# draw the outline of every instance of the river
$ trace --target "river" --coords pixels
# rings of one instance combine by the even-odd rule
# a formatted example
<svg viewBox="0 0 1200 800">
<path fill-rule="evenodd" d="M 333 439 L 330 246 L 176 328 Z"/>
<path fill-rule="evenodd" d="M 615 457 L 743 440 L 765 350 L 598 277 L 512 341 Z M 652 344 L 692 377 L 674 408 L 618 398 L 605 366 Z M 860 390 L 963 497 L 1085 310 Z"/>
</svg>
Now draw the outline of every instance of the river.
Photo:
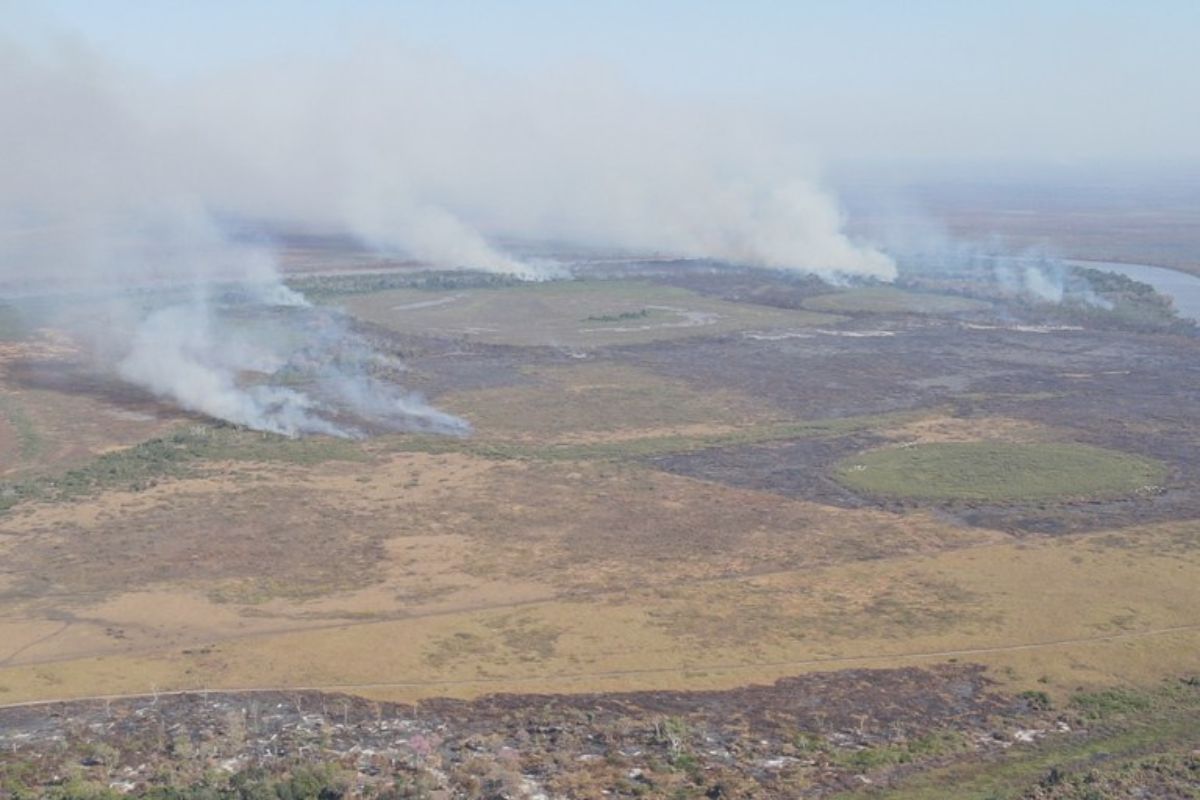
<svg viewBox="0 0 1200 800">
<path fill-rule="evenodd" d="M 1074 266 L 1091 268 L 1119 273 L 1137 281 L 1148 284 L 1161 294 L 1171 297 L 1180 316 L 1200 322 L 1200 277 L 1172 269 L 1146 265 L 1067 259 L 1065 263 Z"/>
</svg>

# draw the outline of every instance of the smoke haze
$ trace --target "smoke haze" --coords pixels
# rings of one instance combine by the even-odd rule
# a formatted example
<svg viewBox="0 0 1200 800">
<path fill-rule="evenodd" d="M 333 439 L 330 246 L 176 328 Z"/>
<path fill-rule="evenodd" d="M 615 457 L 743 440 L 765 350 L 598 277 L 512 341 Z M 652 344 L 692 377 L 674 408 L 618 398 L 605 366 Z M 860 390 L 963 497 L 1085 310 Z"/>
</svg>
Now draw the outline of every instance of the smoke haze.
<svg viewBox="0 0 1200 800">
<path fill-rule="evenodd" d="M 260 65 L 168 86 L 150 81 L 70 39 L 36 52 L 0 43 L 0 98 L 6 121 L 0 132 L 0 282 L 6 290 L 92 293 L 90 313 L 60 315 L 88 338 L 116 374 L 194 411 L 276 433 L 358 435 L 363 418 L 395 428 L 463 432 L 466 424 L 394 389 L 371 346 L 334 314 L 313 308 L 281 283 L 271 250 L 232 240 L 218 220 L 231 218 L 316 225 L 348 231 L 384 252 L 403 254 L 441 268 L 472 268 L 537 280 L 564 277 L 568 265 L 523 260 L 493 244 L 499 235 L 534 240 L 554 239 L 841 276 L 894 277 L 892 259 L 843 235 L 838 205 L 815 184 L 805 154 L 763 120 L 738 119 L 641 95 L 602 72 L 581 71 L 544 78 L 486 75 L 439 57 L 374 44 L 341 61 Z M 226 323 L 251 307 L 288 324 L 323 327 L 322 343 L 276 330 L 241 330 Z M 305 391 L 253 378 L 293 367 L 299 358 L 310 365 Z M 169 287 L 169 301 L 132 300 L 129 291 Z M 240 286 L 234 302 L 219 286 Z"/>
<path fill-rule="evenodd" d="M 10 45 L 1 52 L 8 118 L 3 142 L 15 156 L 6 161 L 4 210 L 42 222 L 83 223 L 122 234 L 175 203 L 252 218 L 308 222 L 343 228 L 377 245 L 444 267 L 468 267 L 531 277 L 551 277 L 498 250 L 490 241 L 497 235 L 561 239 L 812 272 L 890 278 L 894 267 L 884 255 L 845 237 L 837 203 L 815 184 L 807 155 L 767 122 L 644 96 L 599 70 L 558 73 L 553 78 L 486 75 L 440 57 L 380 45 L 341 61 L 261 65 L 168 86 L 142 81 L 95 54 L 70 43 L 36 56 Z"/>
</svg>

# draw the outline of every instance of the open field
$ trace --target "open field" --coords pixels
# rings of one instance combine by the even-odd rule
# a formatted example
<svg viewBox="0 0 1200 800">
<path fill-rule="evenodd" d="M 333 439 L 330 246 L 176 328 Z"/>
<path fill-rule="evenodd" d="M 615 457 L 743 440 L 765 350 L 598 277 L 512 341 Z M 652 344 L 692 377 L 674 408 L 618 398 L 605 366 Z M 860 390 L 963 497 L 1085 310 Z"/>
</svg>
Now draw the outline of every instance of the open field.
<svg viewBox="0 0 1200 800">
<path fill-rule="evenodd" d="M 750 275 L 727 281 L 676 274 L 667 279 L 479 289 L 366 291 L 345 296 L 348 307 L 372 317 L 364 330 L 406 362 L 410 384 L 475 427 L 466 439 L 392 433 L 358 441 L 270 436 L 189 416 L 92 372 L 71 343 L 44 332 L 0 345 L 0 704 L 90 696 L 232 689 L 345 691 L 381 702 L 475 697 L 483 714 L 495 692 L 657 692 L 658 702 L 794 678 L 841 701 L 841 678 L 865 670 L 915 670 L 927 692 L 949 694 L 969 669 L 1032 727 L 1058 724 L 1013 699 L 1031 691 L 1061 710 L 1083 691 L 1148 692 L 1200 670 L 1200 444 L 1196 338 L 1106 328 L 1070 329 L 950 306 L 917 314 L 872 290 L 842 290 L 844 318 L 779 305 L 806 302 L 811 286 Z M 815 739 L 761 756 L 814 762 L 794 777 L 819 795 L 865 787 L 855 774 L 920 797 L 959 779 L 982 786 L 1009 779 L 1008 755 L 956 744 L 985 730 L 934 710 L 926 728 L 849 745 L 837 737 L 869 726 L 842 720 Z M 1022 755 L 1012 774 L 1044 774 L 1039 764 L 1076 764 L 1095 743 L 1127 736 L 1120 726 Z M 689 771 L 667 766 L 648 796 L 671 796 Z M 666 327 L 679 319 L 651 304 L 717 316 L 703 327 Z M 1129 770 L 1163 748 L 1128 745 Z M 1166 730 L 1181 729 L 1192 711 L 1178 710 Z M 887 718 L 878 697 L 859 713 Z M 1169 757 L 1181 737 L 1163 736 Z"/>
<path fill-rule="evenodd" d="M 834 467 L 837 479 L 851 488 L 868 494 L 934 500 L 999 502 L 1067 498 L 1121 497 L 1156 489 L 1158 482 L 1166 475 L 1162 466 L 1151 461 L 1095 447 L 1063 443 L 942 442 L 876 449 L 848 457 Z"/>
<path fill-rule="evenodd" d="M 316 551 L 308 565 L 277 565 L 278 586 L 263 585 L 233 564 L 195 575 L 191 590 L 164 588 L 161 581 L 136 585 L 138 574 L 152 575 L 159 562 L 109 574 L 131 588 L 107 593 L 92 577 L 70 597 L 38 595 L 10 603 L 5 640 L 12 643 L 0 679 L 7 698 L 63 697 L 191 687 L 358 686 L 375 696 L 406 699 L 441 694 L 467 695 L 536 685 L 556 688 L 727 686 L 834 666 L 928 663 L 949 658 L 992 664 L 1007 685 L 1062 692 L 1076 685 L 1145 680 L 1190 669 L 1199 635 L 1194 584 L 1198 563 L 1195 532 L 1176 527 L 1138 531 L 1135 538 L 1083 536 L 1050 540 L 1043 544 L 912 540 L 908 542 L 833 541 L 838 531 L 826 529 L 792 543 L 771 543 L 769 535 L 750 536 L 738 563 L 725 573 L 707 568 L 721 548 L 709 546 L 684 564 L 662 558 L 668 542 L 640 545 L 630 536 L 615 537 L 632 552 L 614 558 L 621 545 L 541 535 L 510 541 L 505 549 L 483 546 L 471 535 L 402 536 L 376 558 L 374 575 L 322 586 L 320 562 L 343 557 L 338 552 Z M 289 594 L 300 570 L 311 574 L 319 597 Z M 37 623 L 34 614 L 49 603 L 76 610 L 69 616 Z M 595 536 L 602 529 L 586 523 L 579 532 Z M 489 529 L 504 536 L 511 528 L 501 523 Z M 1043 612 L 1047 602 L 1061 611 L 1049 617 Z M 888 532 L 877 520 L 876 537 Z"/>
<path fill-rule="evenodd" d="M 986 310 L 990 305 L 984 301 L 950 295 L 911 292 L 889 287 L 869 287 L 847 291 L 820 295 L 804 301 L 804 307 L 816 311 L 844 314 L 848 313 L 935 314 L 951 315 Z"/>
<path fill-rule="evenodd" d="M 444 395 L 442 405 L 469 418 L 484 439 L 598 442 L 648 438 L 656 433 L 719 434 L 754 425 L 786 421 L 785 413 L 738 392 L 729 390 L 700 393 L 684 381 L 665 379 L 647 371 L 621 365 L 585 362 L 565 367 L 526 368 L 522 373 L 526 380 L 523 385 Z"/>
<path fill-rule="evenodd" d="M 346 298 L 345 307 L 361 318 L 401 332 L 472 338 L 487 343 L 578 348 L 704 335 L 709 336 L 750 328 L 792 328 L 828 324 L 838 319 L 830 315 L 733 304 L 704 297 L 687 290 L 635 281 L 566 281 L 508 288 L 470 289 L 449 292 L 406 290 L 392 290 Z"/>
</svg>

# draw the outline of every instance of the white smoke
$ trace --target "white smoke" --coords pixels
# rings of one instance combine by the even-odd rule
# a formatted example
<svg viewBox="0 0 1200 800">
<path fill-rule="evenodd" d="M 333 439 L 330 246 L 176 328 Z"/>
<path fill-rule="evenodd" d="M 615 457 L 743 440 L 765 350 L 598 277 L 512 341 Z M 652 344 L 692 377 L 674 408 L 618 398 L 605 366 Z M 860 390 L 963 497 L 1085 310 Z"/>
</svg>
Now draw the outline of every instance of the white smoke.
<svg viewBox="0 0 1200 800">
<path fill-rule="evenodd" d="M 997 236 L 974 239 L 954 235 L 929 213 L 908 204 L 898 204 L 893 198 L 867 215 L 872 222 L 863 226 L 872 240 L 877 242 L 898 264 L 898 277 L 902 279 L 932 278 L 947 281 L 961 280 L 1003 295 L 1057 304 L 1067 299 L 1100 306 L 1103 302 L 1084 287 L 1072 284 L 1068 265 L 1047 248 L 1032 247 L 1015 248 Z"/>
<path fill-rule="evenodd" d="M 396 389 L 350 324 L 315 309 L 293 318 L 279 311 L 305 302 L 282 284 L 271 251 L 230 240 L 218 219 L 311 223 L 346 230 L 384 250 L 400 252 L 440 267 L 486 270 L 529 279 L 564 277 L 570 265 L 520 259 L 495 244 L 501 236 L 530 240 L 555 239 L 837 275 L 894 277 L 891 259 L 844 236 L 838 206 L 812 181 L 812 169 L 790 138 L 761 121 L 644 97 L 599 74 L 569 72 L 535 78 L 481 74 L 452 62 L 377 44 L 344 61 L 243 69 L 166 87 L 66 39 L 34 53 L 0 41 L 0 277 L 0 291 L 91 293 L 92 307 L 70 319 L 118 375 L 192 410 L 253 427 L 291 435 L 310 432 L 353 435 L 373 426 L 465 431 L 465 424 Z M 231 323 L 256 316 L 337 331 L 320 351 L 302 336 Z M 305 378 L 285 387 L 272 377 L 282 370 Z M 239 286 L 236 303 L 222 292 Z"/>
<path fill-rule="evenodd" d="M 66 50 L 55 61 L 38 61 L 12 49 L 0 49 L 0 106 L 6 109 L 6 123 L 0 131 L 0 221 L 7 223 L 0 245 L 0 291 L 53 298 L 55 321 L 74 331 L 104 365 L 123 378 L 189 410 L 250 427 L 292 436 L 309 433 L 355 436 L 370 428 L 465 432 L 467 425 L 374 377 L 374 349 L 345 322 L 306 308 L 305 299 L 281 283 L 271 251 L 230 241 L 208 211 L 206 199 L 180 176 L 179 163 L 186 158 L 163 132 L 145 123 L 120 89 L 122 78 L 86 51 Z M 278 385 L 280 370 L 290 370 L 295 386 Z M 327 334 L 315 338 L 309 329 L 319 322 Z M 310 362 L 307 369 L 296 368 L 300 353 Z"/>
<path fill-rule="evenodd" d="M 446 267 L 467 266 L 535 278 L 558 276 L 544 265 L 522 263 L 493 244 L 497 236 L 578 243 L 707 258 L 829 275 L 895 276 L 892 261 L 875 249 L 848 240 L 837 204 L 814 180 L 815 169 L 794 135 L 751 111 L 674 103 L 637 92 L 601 72 L 575 69 L 534 76 L 482 73 L 453 61 L 377 42 L 360 48 L 354 59 L 241 70 L 200 81 L 181 108 L 180 127 L 200 131 L 226 166 L 194 176 L 208 198 L 250 217 L 284 217 L 348 229 L 370 242 Z"/>
<path fill-rule="evenodd" d="M 11 146 L 5 208 L 34 199 L 69 217 L 132 212 L 132 218 L 182 197 L 203 208 L 251 218 L 310 222 L 347 229 L 372 243 L 446 268 L 465 267 L 536 278 L 560 276 L 546 266 L 527 264 L 492 243 L 497 235 L 651 250 L 831 275 L 894 276 L 894 265 L 881 252 L 846 238 L 837 204 L 814 182 L 812 165 L 791 134 L 744 112 L 675 104 L 642 95 L 603 75 L 577 71 L 532 78 L 483 74 L 452 62 L 378 43 L 344 60 L 247 68 L 172 87 L 140 80 L 85 49 L 69 48 L 39 60 L 0 44 L 7 117 L 15 121 L 1 141 Z"/>
<path fill-rule="evenodd" d="M 313 399 L 295 390 L 270 386 L 241 386 L 236 382 L 242 370 L 271 368 L 272 353 L 222 347 L 215 336 L 212 316 L 204 305 L 192 304 L 165 308 L 150 314 L 136 330 L 128 352 L 118 365 L 119 375 L 160 395 L 174 399 L 186 408 L 225 420 L 287 435 L 295 435 L 303 432 L 337 433 L 337 429 L 316 417 Z"/>
</svg>

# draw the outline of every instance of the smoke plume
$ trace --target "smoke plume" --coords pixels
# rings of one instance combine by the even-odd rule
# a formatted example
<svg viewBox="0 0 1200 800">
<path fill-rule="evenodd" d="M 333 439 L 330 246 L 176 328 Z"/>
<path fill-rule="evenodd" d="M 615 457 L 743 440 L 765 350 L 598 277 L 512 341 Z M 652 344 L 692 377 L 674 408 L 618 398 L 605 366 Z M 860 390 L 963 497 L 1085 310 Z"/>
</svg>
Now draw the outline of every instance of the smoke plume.
<svg viewBox="0 0 1200 800">
<path fill-rule="evenodd" d="M 64 49 L 54 61 L 38 61 L 12 49 L 0 49 L 0 101 L 9 124 L 0 127 L 0 212 L 0 289 L 38 302 L 54 322 L 76 333 L 104 368 L 191 411 L 259 429 L 294 436 L 311 432 L 353 437 L 369 430 L 415 429 L 454 433 L 467 431 L 465 423 L 396 388 L 390 378 L 396 368 L 334 312 L 314 308 L 280 281 L 271 251 L 230 240 L 215 220 L 208 201 L 180 172 L 188 157 L 166 132 L 147 123 L 122 88 L 126 79 L 87 51 Z"/>
<path fill-rule="evenodd" d="M 891 278 L 895 268 L 889 258 L 844 236 L 838 204 L 816 184 L 811 161 L 789 133 L 746 111 L 681 104 L 643 95 L 601 71 L 577 69 L 536 77 L 484 75 L 445 59 L 377 44 L 342 62 L 247 70 L 202 82 L 187 106 L 187 128 L 205 128 L 215 151 L 234 158 L 239 181 L 211 171 L 202 176 L 205 195 L 248 216 L 281 216 L 345 228 L 383 249 L 394 249 L 445 267 L 468 266 L 530 277 L 557 277 L 543 265 L 524 264 L 492 243 L 496 234 L 534 241 L 550 239 L 639 251 L 652 251 L 822 274 Z M 237 125 L 212 125 L 211 120 L 238 120 Z"/>
<path fill-rule="evenodd" d="M 841 276 L 894 277 L 892 259 L 843 235 L 839 207 L 816 183 L 807 156 L 767 121 L 642 96 L 601 72 L 577 70 L 541 77 L 484 75 L 447 60 L 376 43 L 341 61 L 247 67 L 170 85 L 156 82 L 67 39 L 33 52 L 0 41 L 0 102 L 6 113 L 0 141 L 0 290 L 74 297 L 58 311 L 114 373 L 194 411 L 276 433 L 355 435 L 377 427 L 462 432 L 466 424 L 397 389 L 398 371 L 334 312 L 314 308 L 282 284 L 271 250 L 231 239 L 219 220 L 299 223 L 347 231 L 378 248 L 446 268 L 472 268 L 537 280 L 567 276 L 570 264 L 519 258 L 495 242 L 559 240 Z"/>
</svg>

